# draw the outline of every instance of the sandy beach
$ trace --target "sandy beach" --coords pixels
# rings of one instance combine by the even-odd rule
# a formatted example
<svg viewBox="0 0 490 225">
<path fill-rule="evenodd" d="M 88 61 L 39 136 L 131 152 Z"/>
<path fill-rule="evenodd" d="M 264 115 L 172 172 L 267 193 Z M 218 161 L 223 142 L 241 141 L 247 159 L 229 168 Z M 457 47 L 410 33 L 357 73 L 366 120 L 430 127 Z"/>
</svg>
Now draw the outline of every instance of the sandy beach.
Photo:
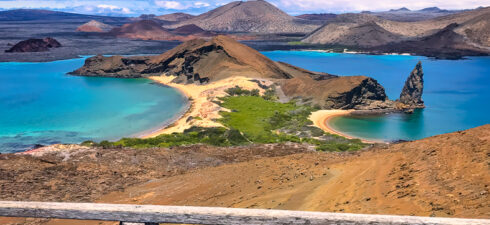
<svg viewBox="0 0 490 225">
<path fill-rule="evenodd" d="M 148 78 L 154 81 L 174 88 L 175 88 L 188 97 L 191 105 L 188 111 L 184 114 L 175 122 L 169 126 L 165 126 L 160 129 L 140 136 L 142 138 L 149 138 L 157 136 L 161 134 L 168 134 L 176 132 L 181 132 L 193 126 L 208 127 L 219 127 L 224 126 L 217 122 L 217 119 L 222 118 L 218 112 L 228 110 L 221 107 L 212 101 L 217 99 L 215 98 L 227 96 L 225 90 L 237 86 L 237 85 L 246 90 L 259 89 L 262 94 L 264 91 L 258 84 L 245 77 L 233 77 L 221 80 L 215 81 L 211 83 L 203 85 L 191 84 L 178 84 L 170 82 L 176 77 L 174 76 L 153 76 Z M 273 84 L 271 81 L 261 80 L 261 83 L 268 86 Z"/>
<path fill-rule="evenodd" d="M 382 143 L 382 141 L 369 140 L 356 137 L 345 134 L 334 129 L 330 126 L 328 124 L 329 120 L 335 117 L 348 115 L 355 110 L 320 110 L 312 113 L 309 118 L 313 122 L 314 126 L 318 127 L 326 132 L 333 134 L 335 134 L 346 138 L 353 139 L 359 139 L 366 143 Z"/>
</svg>

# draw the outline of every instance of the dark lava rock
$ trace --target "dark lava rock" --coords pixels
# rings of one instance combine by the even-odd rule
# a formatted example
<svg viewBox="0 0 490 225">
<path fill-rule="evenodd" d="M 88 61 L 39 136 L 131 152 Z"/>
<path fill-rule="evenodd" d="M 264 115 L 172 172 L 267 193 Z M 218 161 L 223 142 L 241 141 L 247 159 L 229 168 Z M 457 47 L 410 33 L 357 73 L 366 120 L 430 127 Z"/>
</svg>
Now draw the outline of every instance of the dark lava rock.
<svg viewBox="0 0 490 225">
<path fill-rule="evenodd" d="M 406 81 L 403 89 L 400 95 L 399 102 L 412 108 L 424 108 L 424 102 L 422 99 L 423 89 L 424 83 L 423 76 L 424 74 L 420 60 Z"/>
<path fill-rule="evenodd" d="M 48 37 L 47 37 L 43 39 L 30 39 L 22 41 L 16 44 L 11 48 L 9 48 L 11 49 L 4 51 L 9 53 L 16 52 L 40 52 L 49 51 L 49 48 L 56 48 L 61 47 L 61 44 L 56 40 L 52 38 Z"/>
</svg>

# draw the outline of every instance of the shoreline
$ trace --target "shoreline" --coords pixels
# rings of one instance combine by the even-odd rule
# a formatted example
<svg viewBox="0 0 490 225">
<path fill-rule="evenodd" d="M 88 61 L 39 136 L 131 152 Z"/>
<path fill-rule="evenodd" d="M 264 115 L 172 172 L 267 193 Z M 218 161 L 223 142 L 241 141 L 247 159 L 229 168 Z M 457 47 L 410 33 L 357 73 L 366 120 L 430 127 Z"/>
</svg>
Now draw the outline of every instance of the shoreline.
<svg viewBox="0 0 490 225">
<path fill-rule="evenodd" d="M 176 78 L 176 76 L 163 75 L 161 76 L 152 76 L 147 78 L 157 83 L 176 89 L 188 99 L 188 104 L 189 106 L 185 112 L 180 115 L 178 119 L 173 121 L 172 123 L 166 124 L 152 131 L 148 131 L 138 136 L 140 138 L 152 138 L 162 134 L 170 134 L 176 132 L 181 132 L 193 126 L 208 127 L 223 127 L 223 125 L 217 121 L 221 116 L 219 112 L 227 110 L 212 101 L 216 98 L 227 96 L 226 90 L 237 85 L 247 90 L 258 89 L 263 93 L 264 91 L 257 82 L 250 81 L 253 79 L 243 77 L 233 77 L 212 82 L 212 83 L 200 85 L 194 84 L 184 84 L 172 83 L 172 80 Z M 273 83 L 270 81 L 263 80 L 262 82 L 266 84 L 267 86 Z"/>
<path fill-rule="evenodd" d="M 151 131 L 146 131 L 141 133 L 136 137 L 146 139 L 155 137 L 159 135 L 164 134 L 172 127 L 177 125 L 183 121 L 183 120 L 187 120 L 185 115 L 189 115 L 193 109 L 195 104 L 190 93 L 187 92 L 186 89 L 181 86 L 171 82 L 175 77 L 171 76 L 166 77 L 170 79 L 160 79 L 154 76 L 152 76 L 147 78 L 158 84 L 173 88 L 183 95 L 187 101 L 185 109 L 169 122 L 161 125 Z"/>
<path fill-rule="evenodd" d="M 362 142 L 371 144 L 378 143 L 386 143 L 385 141 L 368 139 L 352 136 L 341 132 L 335 129 L 331 126 L 329 125 L 329 121 L 334 118 L 336 117 L 349 115 L 354 112 L 356 111 L 354 110 L 319 110 L 312 113 L 309 118 L 313 123 L 314 125 L 315 126 L 319 128 L 328 133 L 337 135 L 350 139 L 360 139 Z"/>
</svg>

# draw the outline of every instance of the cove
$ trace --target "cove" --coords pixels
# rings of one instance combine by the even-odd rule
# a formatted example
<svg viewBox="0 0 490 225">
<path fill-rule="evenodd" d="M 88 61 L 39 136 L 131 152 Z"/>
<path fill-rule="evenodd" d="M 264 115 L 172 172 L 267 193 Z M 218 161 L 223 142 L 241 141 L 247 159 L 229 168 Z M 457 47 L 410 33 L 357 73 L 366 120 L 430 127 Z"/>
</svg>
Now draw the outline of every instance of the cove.
<svg viewBox="0 0 490 225">
<path fill-rule="evenodd" d="M 86 140 L 115 140 L 122 137 L 133 136 L 138 133 L 155 129 L 167 123 L 185 111 L 187 104 L 187 99 L 174 89 L 154 84 L 149 79 L 126 79 L 70 76 L 65 74 L 76 69 L 83 65 L 85 58 L 37 63 L 20 63 L 14 62 L 0 63 L 0 153 L 25 151 L 37 144 L 47 145 L 57 143 L 79 143 Z"/>
<path fill-rule="evenodd" d="M 333 128 L 348 135 L 367 139 L 391 141 L 398 140 L 415 140 L 435 135 L 463 130 L 490 123 L 489 110 L 490 89 L 487 87 L 490 83 L 490 57 L 469 57 L 463 60 L 436 60 L 420 56 L 398 55 L 372 55 L 331 53 L 307 51 L 273 51 L 262 53 L 274 60 L 288 63 L 311 70 L 340 75 L 366 75 L 374 78 L 385 87 L 386 92 L 390 99 L 397 99 L 402 89 L 406 79 L 418 61 L 422 61 L 425 82 L 423 99 L 427 108 L 416 111 L 412 114 L 394 114 L 371 116 L 355 116 L 337 117 L 330 120 L 329 125 Z"/>
</svg>

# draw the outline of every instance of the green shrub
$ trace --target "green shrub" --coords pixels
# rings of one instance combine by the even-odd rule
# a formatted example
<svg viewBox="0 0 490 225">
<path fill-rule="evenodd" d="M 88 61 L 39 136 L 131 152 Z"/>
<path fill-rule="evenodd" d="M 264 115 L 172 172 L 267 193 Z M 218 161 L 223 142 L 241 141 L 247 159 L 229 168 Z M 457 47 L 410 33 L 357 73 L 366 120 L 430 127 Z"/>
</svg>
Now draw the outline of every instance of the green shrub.
<svg viewBox="0 0 490 225">
<path fill-rule="evenodd" d="M 119 147 L 145 148 L 158 147 L 168 147 L 198 144 L 206 144 L 214 146 L 229 146 L 246 145 L 252 143 L 282 143 L 286 142 L 305 143 L 316 146 L 318 151 L 351 151 L 363 148 L 365 144 L 358 139 L 350 140 L 337 135 L 327 134 L 320 129 L 311 126 L 312 122 L 307 118 L 315 108 L 307 105 L 298 106 L 295 102 L 283 103 L 277 102 L 266 96 L 268 92 L 272 93 L 271 89 L 267 90 L 264 96 L 259 96 L 259 90 L 246 91 L 238 87 L 227 89 L 228 97 L 219 98 L 218 104 L 225 108 L 230 109 L 230 112 L 221 112 L 222 117 L 219 121 L 226 127 L 205 128 L 201 127 L 192 127 L 181 133 L 163 134 L 153 138 L 144 139 L 136 138 L 123 138 L 115 142 L 103 141 L 98 144 L 88 141 L 81 144 L 99 146 L 104 148 Z"/>
</svg>

